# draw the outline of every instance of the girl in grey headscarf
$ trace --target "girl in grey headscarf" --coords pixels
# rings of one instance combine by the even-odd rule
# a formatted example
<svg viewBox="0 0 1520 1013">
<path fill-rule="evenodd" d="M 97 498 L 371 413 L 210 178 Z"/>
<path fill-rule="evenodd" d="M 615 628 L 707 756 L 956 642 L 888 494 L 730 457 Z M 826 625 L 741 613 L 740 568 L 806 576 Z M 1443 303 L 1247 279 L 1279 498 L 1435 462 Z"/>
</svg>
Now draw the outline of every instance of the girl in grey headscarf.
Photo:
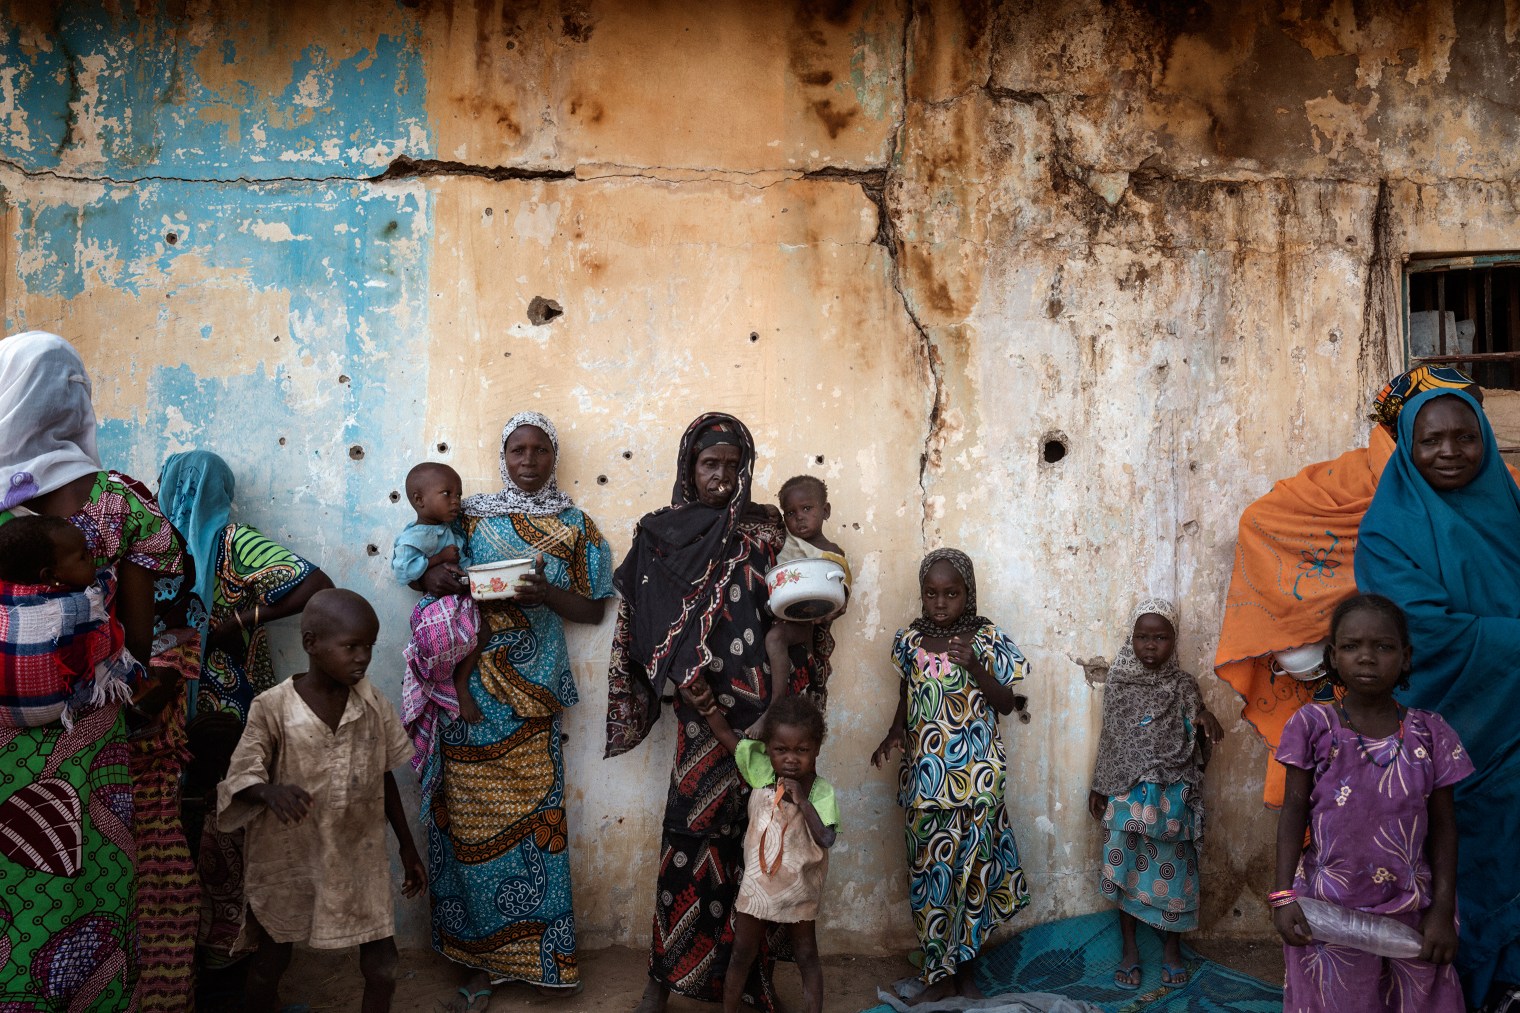
<svg viewBox="0 0 1520 1013">
<path fill-rule="evenodd" d="M 1203 705 L 1195 678 L 1180 668 L 1176 662 L 1177 610 L 1169 601 L 1149 597 L 1135 608 L 1126 640 L 1107 676 L 1097 762 L 1089 798 L 1089 811 L 1105 828 L 1101 890 L 1119 909 L 1125 947 L 1113 981 L 1118 988 L 1137 989 L 1142 979 L 1135 933 L 1136 920 L 1144 921 L 1164 934 L 1162 986 L 1174 988 L 1185 984 L 1189 976 L 1180 951 L 1180 933 L 1197 928 L 1199 874 L 1196 844 L 1202 833 L 1201 780 L 1209 746 L 1221 736 L 1221 727 Z"/>
</svg>

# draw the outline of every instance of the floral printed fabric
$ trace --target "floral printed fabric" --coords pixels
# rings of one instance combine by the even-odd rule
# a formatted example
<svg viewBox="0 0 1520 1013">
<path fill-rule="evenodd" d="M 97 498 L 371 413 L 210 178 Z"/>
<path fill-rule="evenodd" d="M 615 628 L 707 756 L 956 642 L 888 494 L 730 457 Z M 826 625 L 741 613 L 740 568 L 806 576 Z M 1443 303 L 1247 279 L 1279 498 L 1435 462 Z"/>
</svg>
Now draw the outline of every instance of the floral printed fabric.
<svg viewBox="0 0 1520 1013">
<path fill-rule="evenodd" d="M 522 606 L 511 598 L 479 602 L 484 650 L 469 680 L 469 691 L 484 716 L 479 722 L 443 721 L 424 764 L 421 818 L 427 838 L 434 949 L 456 962 L 488 972 L 494 980 L 511 979 L 564 988 L 578 983 L 560 714 L 578 701 L 562 620 L 547 606 Z M 555 516 L 500 515 L 465 519 L 468 553 L 478 564 L 523 557 L 538 547 L 544 554 L 544 578 L 552 585 L 595 600 L 612 595 L 610 548 L 592 519 L 573 506 Z"/>
<path fill-rule="evenodd" d="M 1310 842 L 1303 855 L 1294 886 L 1298 893 L 1359 910 L 1391 915 L 1415 927 L 1431 899 L 1431 871 L 1426 855 L 1429 796 L 1436 790 L 1456 784 L 1474 770 L 1459 738 L 1438 714 L 1413 708 L 1405 713 L 1402 744 L 1396 736 L 1370 740 L 1342 725 L 1333 707 L 1310 704 L 1300 709 L 1286 724 L 1276 758 L 1285 765 L 1311 770 L 1315 781 L 1310 797 Z M 1465 1008 L 1455 970 L 1418 961 L 1379 958 L 1348 947 L 1315 944 L 1305 947 L 1286 947 L 1285 1010 L 1461 1011 Z"/>
<path fill-rule="evenodd" d="M 988 704 L 970 671 L 951 663 L 945 654 L 932 654 L 921 649 L 922 634 L 913 629 L 898 631 L 891 655 L 908 684 L 907 730 L 900 774 L 898 804 L 906 808 L 954 808 L 963 806 L 1002 807 L 1004 798 L 1006 757 L 995 710 Z M 994 624 L 985 624 L 973 636 L 973 649 L 998 682 L 1006 686 L 1022 681 L 1028 671 L 1028 663 L 1012 640 Z"/>
</svg>

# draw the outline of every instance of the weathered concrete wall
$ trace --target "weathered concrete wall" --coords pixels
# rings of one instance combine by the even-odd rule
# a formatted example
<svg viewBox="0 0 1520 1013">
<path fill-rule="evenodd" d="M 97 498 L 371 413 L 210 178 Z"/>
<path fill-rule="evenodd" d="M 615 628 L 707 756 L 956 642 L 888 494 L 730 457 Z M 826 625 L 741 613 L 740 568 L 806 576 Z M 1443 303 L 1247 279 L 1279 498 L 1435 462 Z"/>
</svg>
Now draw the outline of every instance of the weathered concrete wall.
<svg viewBox="0 0 1520 1013">
<path fill-rule="evenodd" d="M 1097 843 L 1083 805 L 1101 705 L 1074 659 L 1114 654 L 1130 603 L 1144 590 L 1181 599 L 1185 664 L 1208 672 L 1240 509 L 1279 477 L 1359 442 L 1366 399 L 1400 360 L 1397 269 L 1406 252 L 1520 248 L 1514 166 L 1520 9 L 1516 3 L 1170 5 L 1136 2 L 683 4 L 628 2 L 68 5 L 0 3 L 0 180 L 8 226 L 0 274 L 7 329 L 52 328 L 76 341 L 92 366 L 110 461 L 148 479 L 170 450 L 217 448 L 239 472 L 239 513 L 373 596 L 386 621 L 375 680 L 394 695 L 410 594 L 389 583 L 387 546 L 410 512 L 389 498 L 414 460 L 449 459 L 474 491 L 492 487 L 500 422 L 525 405 L 555 417 L 564 441 L 560 478 L 623 551 L 633 519 L 668 495 L 677 433 L 701 409 L 735 410 L 756 429 L 764 493 L 804 469 L 830 480 L 837 536 L 857 560 L 858 598 L 841 627 L 826 762 L 849 820 L 835 860 L 824 945 L 839 951 L 902 946 L 911 938 L 891 777 L 866 765 L 897 692 L 885 654 L 893 631 L 916 612 L 915 562 L 928 546 L 959 544 L 978 558 L 983 611 L 1003 622 L 1032 658 L 1031 725 L 1011 724 L 1011 806 L 1041 919 L 1094 909 Z M 616 762 L 599 759 L 609 624 L 571 637 L 584 700 L 567 721 L 577 903 L 586 944 L 645 940 L 670 730 Z M 1258 805 L 1263 748 L 1237 721 L 1206 789 L 1215 827 L 1205 849 L 1205 932 L 1262 933 L 1274 819 Z M 535 327 L 525 308 L 539 294 L 560 302 L 565 316 Z M 1226 719 L 1239 712 L 1229 690 L 1206 676 L 1204 694 Z M 424 940 L 424 908 L 405 906 L 405 941 Z"/>
</svg>

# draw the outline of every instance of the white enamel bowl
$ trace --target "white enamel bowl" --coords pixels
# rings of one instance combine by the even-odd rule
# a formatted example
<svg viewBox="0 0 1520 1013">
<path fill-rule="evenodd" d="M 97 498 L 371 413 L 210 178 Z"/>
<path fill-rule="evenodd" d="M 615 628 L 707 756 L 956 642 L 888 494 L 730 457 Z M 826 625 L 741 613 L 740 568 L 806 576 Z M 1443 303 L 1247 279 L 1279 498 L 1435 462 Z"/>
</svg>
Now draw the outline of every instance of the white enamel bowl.
<svg viewBox="0 0 1520 1013">
<path fill-rule="evenodd" d="M 774 614 L 783 619 L 804 622 L 816 620 L 836 611 L 845 604 L 844 571 L 838 563 L 826 559 L 806 558 L 775 566 L 766 573 L 766 580 L 770 606 Z"/>
<path fill-rule="evenodd" d="M 515 588 L 518 578 L 534 570 L 533 558 L 519 558 L 472 566 L 468 570 L 471 597 L 478 601 L 509 599 L 515 597 Z"/>
<path fill-rule="evenodd" d="M 1287 675 L 1299 681 L 1310 682 L 1320 678 L 1326 674 L 1324 666 L 1324 651 L 1328 641 L 1322 640 L 1317 642 L 1274 653 L 1272 667 L 1275 673 Z"/>
</svg>

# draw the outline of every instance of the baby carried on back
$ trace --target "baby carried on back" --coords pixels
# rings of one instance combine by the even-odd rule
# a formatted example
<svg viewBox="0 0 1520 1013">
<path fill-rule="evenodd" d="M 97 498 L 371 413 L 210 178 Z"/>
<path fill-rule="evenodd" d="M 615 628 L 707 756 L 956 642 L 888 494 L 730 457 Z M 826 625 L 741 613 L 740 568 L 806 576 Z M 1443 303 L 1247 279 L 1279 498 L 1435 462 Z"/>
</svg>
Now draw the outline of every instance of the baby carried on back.
<svg viewBox="0 0 1520 1013">
<path fill-rule="evenodd" d="M 82 533 L 62 517 L 20 516 L 0 527 L 0 726 L 35 727 L 61 720 L 69 728 L 76 713 L 114 700 L 130 702 L 133 685 L 143 678 L 142 667 L 125 648 L 123 628 L 111 613 L 116 587 L 115 574 L 107 568 L 96 572 Z"/>
</svg>

